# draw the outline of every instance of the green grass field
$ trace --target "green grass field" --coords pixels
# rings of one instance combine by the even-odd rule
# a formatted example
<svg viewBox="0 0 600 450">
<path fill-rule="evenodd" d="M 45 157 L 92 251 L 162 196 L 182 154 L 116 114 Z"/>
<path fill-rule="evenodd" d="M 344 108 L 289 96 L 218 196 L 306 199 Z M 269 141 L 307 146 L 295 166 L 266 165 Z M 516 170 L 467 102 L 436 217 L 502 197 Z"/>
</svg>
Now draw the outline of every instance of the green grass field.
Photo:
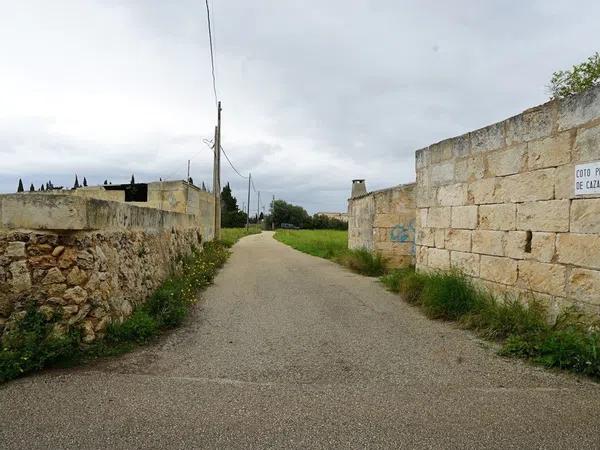
<svg viewBox="0 0 600 450">
<path fill-rule="evenodd" d="M 347 231 L 331 230 L 277 230 L 274 237 L 279 241 L 298 250 L 312 255 L 328 259 L 334 259 L 341 256 L 348 251 L 348 235 Z"/>
<path fill-rule="evenodd" d="M 221 237 L 220 241 L 224 244 L 229 247 L 233 246 L 237 241 L 243 237 L 253 234 L 259 234 L 262 230 L 261 228 L 256 226 L 250 226 L 248 231 L 244 228 L 221 228 Z"/>
<path fill-rule="evenodd" d="M 348 232 L 337 230 L 278 230 L 275 234 L 275 239 L 298 250 L 311 255 L 331 260 L 345 266 L 358 273 L 369 276 L 379 276 L 384 274 L 386 270 L 385 264 L 385 260 L 380 256 L 363 249 L 359 250 L 349 250 L 347 245 L 348 241 Z"/>
</svg>

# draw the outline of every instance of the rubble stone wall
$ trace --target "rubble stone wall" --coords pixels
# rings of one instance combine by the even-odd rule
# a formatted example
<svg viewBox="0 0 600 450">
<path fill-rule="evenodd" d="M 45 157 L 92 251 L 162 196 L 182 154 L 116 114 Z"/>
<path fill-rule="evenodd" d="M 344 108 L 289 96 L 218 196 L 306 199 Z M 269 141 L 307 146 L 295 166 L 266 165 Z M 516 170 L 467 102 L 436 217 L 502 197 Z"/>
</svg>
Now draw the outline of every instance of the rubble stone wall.
<svg viewBox="0 0 600 450">
<path fill-rule="evenodd" d="M 364 248 L 368 250 L 377 252 L 387 258 L 389 267 L 403 267 L 414 264 L 415 246 L 415 207 L 414 184 L 408 184 L 373 192 L 349 199 L 348 209 L 349 225 L 349 249 L 357 249 Z"/>
<path fill-rule="evenodd" d="M 212 228 L 207 229 L 195 216 L 92 199 L 55 195 L 49 196 L 24 193 L 0 196 L 0 335 L 10 321 L 22 314 L 28 302 L 34 301 L 44 315 L 58 317 L 61 326 L 72 325 L 81 327 L 88 343 L 101 335 L 110 321 L 122 319 L 130 314 L 135 306 L 143 302 L 169 275 L 182 257 L 212 238 Z"/>
<path fill-rule="evenodd" d="M 430 146 L 416 152 L 417 185 L 416 190 L 417 270 L 458 268 L 495 291 L 516 293 L 531 292 L 557 306 L 574 303 L 596 313 L 600 312 L 600 195 L 575 196 L 575 165 L 600 160 L 600 87 L 563 100 L 550 102 L 498 123 Z"/>
</svg>

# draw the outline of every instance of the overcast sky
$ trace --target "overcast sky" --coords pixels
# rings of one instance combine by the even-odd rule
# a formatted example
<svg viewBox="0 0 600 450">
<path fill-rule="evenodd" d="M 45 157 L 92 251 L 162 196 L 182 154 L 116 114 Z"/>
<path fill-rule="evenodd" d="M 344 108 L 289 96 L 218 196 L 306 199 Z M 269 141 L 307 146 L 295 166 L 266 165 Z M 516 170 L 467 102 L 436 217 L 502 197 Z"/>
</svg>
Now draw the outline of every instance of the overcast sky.
<svg viewBox="0 0 600 450">
<path fill-rule="evenodd" d="M 352 178 L 366 178 L 368 190 L 414 181 L 414 150 L 505 118 L 548 100 L 546 86 L 553 71 L 576 64 L 600 49 L 600 1 L 540 1 L 262 0 L 210 0 L 215 36 L 217 89 L 223 104 L 223 146 L 241 173 L 251 172 L 264 201 L 274 196 L 303 205 L 310 213 L 320 210 L 345 211 Z M 212 185 L 212 155 L 201 139 L 212 138 L 216 114 L 211 82 L 206 12 L 204 0 L 0 0 L 0 192 L 15 192 L 19 176 L 38 187 L 46 180 L 71 186 L 76 173 L 91 184 L 126 182 L 134 172 L 138 181 L 184 178 L 190 158 L 194 182 Z M 246 200 L 246 184 L 223 162 L 222 181 L 230 181 L 240 204 Z"/>
</svg>

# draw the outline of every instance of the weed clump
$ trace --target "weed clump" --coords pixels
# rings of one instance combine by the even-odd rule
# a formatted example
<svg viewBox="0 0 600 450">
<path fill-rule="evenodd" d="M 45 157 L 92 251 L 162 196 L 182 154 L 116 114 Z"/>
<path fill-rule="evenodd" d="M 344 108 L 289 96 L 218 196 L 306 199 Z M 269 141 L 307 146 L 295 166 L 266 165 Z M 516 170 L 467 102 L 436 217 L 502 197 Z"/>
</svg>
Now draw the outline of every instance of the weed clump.
<svg viewBox="0 0 600 450">
<path fill-rule="evenodd" d="M 337 258 L 336 261 L 341 264 L 346 266 L 356 272 L 368 276 L 382 276 L 386 271 L 386 261 L 384 257 L 377 253 L 371 252 L 365 249 L 359 249 L 357 250 L 349 250 Z"/>
</svg>

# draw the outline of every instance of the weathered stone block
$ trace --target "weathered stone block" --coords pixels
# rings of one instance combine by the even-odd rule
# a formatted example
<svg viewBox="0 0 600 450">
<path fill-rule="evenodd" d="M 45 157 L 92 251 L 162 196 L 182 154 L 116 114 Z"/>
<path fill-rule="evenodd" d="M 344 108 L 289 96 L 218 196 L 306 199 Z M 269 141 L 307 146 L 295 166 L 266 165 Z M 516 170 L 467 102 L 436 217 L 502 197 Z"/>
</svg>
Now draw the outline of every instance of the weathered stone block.
<svg viewBox="0 0 600 450">
<path fill-rule="evenodd" d="M 572 137 L 571 132 L 564 132 L 557 135 L 548 137 L 527 143 L 528 155 L 528 167 L 532 170 L 562 165 L 571 161 L 571 145 Z"/>
<path fill-rule="evenodd" d="M 447 229 L 445 237 L 445 248 L 452 250 L 467 252 L 471 251 L 471 230 L 453 229 Z"/>
<path fill-rule="evenodd" d="M 6 257 L 16 258 L 25 257 L 26 255 L 26 244 L 23 242 L 9 242 L 6 248 L 5 253 Z"/>
<path fill-rule="evenodd" d="M 522 172 L 526 168 L 527 154 L 526 152 L 527 144 L 519 144 L 512 147 L 494 152 L 486 155 L 488 172 L 490 176 L 503 176 L 510 175 Z"/>
<path fill-rule="evenodd" d="M 574 160 L 578 163 L 586 162 L 596 160 L 600 160 L 600 125 L 591 128 L 578 130 L 574 146 Z"/>
<path fill-rule="evenodd" d="M 515 259 L 524 259 L 528 258 L 531 254 L 525 252 L 526 245 L 527 241 L 527 233 L 524 231 L 509 231 L 505 237 L 505 252 L 508 257 Z"/>
<path fill-rule="evenodd" d="M 459 270 L 465 274 L 470 276 L 479 277 L 479 267 L 480 255 L 478 254 L 465 252 L 455 251 L 451 251 L 451 267 Z"/>
<path fill-rule="evenodd" d="M 435 185 L 441 185 L 451 183 L 454 179 L 454 162 L 446 162 L 439 164 L 431 166 L 430 178 L 431 182 Z"/>
<path fill-rule="evenodd" d="M 477 180 L 469 184 L 468 191 L 469 199 L 472 203 L 477 204 L 504 203 L 506 199 L 506 193 L 501 188 L 501 178 L 487 178 L 485 179 Z"/>
<path fill-rule="evenodd" d="M 531 172 L 517 174 L 498 179 L 501 185 L 497 190 L 497 197 L 503 201 L 491 202 L 485 203 L 502 203 L 506 201 L 515 202 L 519 202 L 549 200 L 553 198 L 554 194 L 554 168 L 538 170 Z"/>
<path fill-rule="evenodd" d="M 451 214 L 451 227 L 453 228 L 472 229 L 476 229 L 478 222 L 478 205 L 470 205 L 468 206 L 458 206 L 452 207 Z"/>
<path fill-rule="evenodd" d="M 536 260 L 542 262 L 552 262 L 555 254 L 555 243 L 556 233 L 536 232 L 532 233 L 531 252 L 531 257 Z"/>
<path fill-rule="evenodd" d="M 63 297 L 66 301 L 77 304 L 81 304 L 84 303 L 88 296 L 87 291 L 80 287 L 76 286 L 65 291 Z"/>
<path fill-rule="evenodd" d="M 557 235 L 556 244 L 556 250 L 558 262 L 566 264 L 571 264 L 596 269 L 600 269 L 600 236 L 587 234 L 566 233 Z"/>
<path fill-rule="evenodd" d="M 424 208 L 417 210 L 416 217 L 416 229 L 426 226 L 427 222 L 427 219 L 428 209 Z"/>
<path fill-rule="evenodd" d="M 600 233 L 600 198 L 595 198 L 593 199 L 577 199 L 572 201 L 571 206 L 570 229 L 571 232 L 580 233 Z"/>
<path fill-rule="evenodd" d="M 427 254 L 428 252 L 428 266 L 435 269 L 446 270 L 450 268 L 450 251 L 443 249 L 429 248 Z"/>
<path fill-rule="evenodd" d="M 596 305 L 600 305 L 600 273 L 599 271 L 576 268 L 573 268 L 568 279 L 567 292 L 570 297 Z"/>
<path fill-rule="evenodd" d="M 504 238 L 505 232 L 500 231 L 480 230 L 474 230 L 472 233 L 472 251 L 476 253 L 500 256 L 504 256 Z"/>
<path fill-rule="evenodd" d="M 62 273 L 58 268 L 54 267 L 53 266 L 46 274 L 46 275 L 42 281 L 42 285 L 47 285 L 57 283 L 62 283 L 66 280 Z"/>
<path fill-rule="evenodd" d="M 527 110 L 519 115 L 506 120 L 506 136 L 507 146 L 516 143 L 526 142 L 548 136 L 551 134 L 553 126 L 554 104 L 546 104 Z"/>
<path fill-rule="evenodd" d="M 471 151 L 472 153 L 493 151 L 502 147 L 505 145 L 504 132 L 504 123 L 500 122 L 477 130 L 470 133 L 471 143 Z"/>
<path fill-rule="evenodd" d="M 445 231 L 447 230 L 439 228 L 441 229 L 435 229 L 435 247 L 438 248 L 445 248 Z"/>
<path fill-rule="evenodd" d="M 416 234 L 416 244 L 421 245 L 432 247 L 435 245 L 435 229 L 426 227 L 422 227 L 417 229 Z"/>
<path fill-rule="evenodd" d="M 452 158 L 452 139 L 450 138 L 437 143 L 432 144 L 428 149 L 431 165 L 435 165 L 441 162 L 446 161 Z"/>
<path fill-rule="evenodd" d="M 30 289 L 32 285 L 30 273 L 26 261 L 15 261 L 10 264 L 9 269 L 12 276 L 11 284 L 13 292 L 18 293 L 24 292 Z"/>
<path fill-rule="evenodd" d="M 555 169 L 555 199 L 571 199 L 574 195 L 574 165 L 570 164 L 566 164 Z"/>
<path fill-rule="evenodd" d="M 455 182 L 471 182 L 485 177 L 485 170 L 484 155 L 480 154 L 476 154 L 468 157 L 459 159 L 455 161 Z"/>
<path fill-rule="evenodd" d="M 558 107 L 558 117 L 557 121 L 559 131 L 565 130 L 582 125 L 600 116 L 600 87 L 597 86 L 582 93 L 568 97 L 564 99 L 560 100 Z"/>
<path fill-rule="evenodd" d="M 79 269 L 76 265 L 70 272 L 67 277 L 67 283 L 72 286 L 80 286 L 85 284 L 88 278 L 86 272 Z"/>
<path fill-rule="evenodd" d="M 518 261 L 518 286 L 532 291 L 545 293 L 558 296 L 565 296 L 566 276 L 566 267 L 558 264 L 550 264 L 527 260 Z"/>
<path fill-rule="evenodd" d="M 548 201 L 531 202 L 519 204 L 517 208 L 517 228 L 521 230 L 562 232 L 569 231 L 569 200 L 552 200 Z"/>
<path fill-rule="evenodd" d="M 441 206 L 448 206 L 463 205 L 467 203 L 467 185 L 463 183 L 453 184 L 454 185 L 441 186 L 438 191 L 438 204 Z"/>
<path fill-rule="evenodd" d="M 422 148 L 424 149 L 417 150 L 415 153 L 415 157 L 416 169 L 417 171 L 424 168 L 428 166 L 429 162 L 429 155 L 428 148 Z"/>
<path fill-rule="evenodd" d="M 487 280 L 508 285 L 513 285 L 517 279 L 517 261 L 508 258 L 482 255 L 480 261 L 480 277 Z"/>
<path fill-rule="evenodd" d="M 428 227 L 439 228 L 448 228 L 450 225 L 451 207 L 433 207 L 428 210 L 427 225 Z"/>
<path fill-rule="evenodd" d="M 516 205 L 511 203 L 505 204 L 481 205 L 479 208 L 479 228 L 491 230 L 514 230 L 516 226 Z"/>
</svg>

